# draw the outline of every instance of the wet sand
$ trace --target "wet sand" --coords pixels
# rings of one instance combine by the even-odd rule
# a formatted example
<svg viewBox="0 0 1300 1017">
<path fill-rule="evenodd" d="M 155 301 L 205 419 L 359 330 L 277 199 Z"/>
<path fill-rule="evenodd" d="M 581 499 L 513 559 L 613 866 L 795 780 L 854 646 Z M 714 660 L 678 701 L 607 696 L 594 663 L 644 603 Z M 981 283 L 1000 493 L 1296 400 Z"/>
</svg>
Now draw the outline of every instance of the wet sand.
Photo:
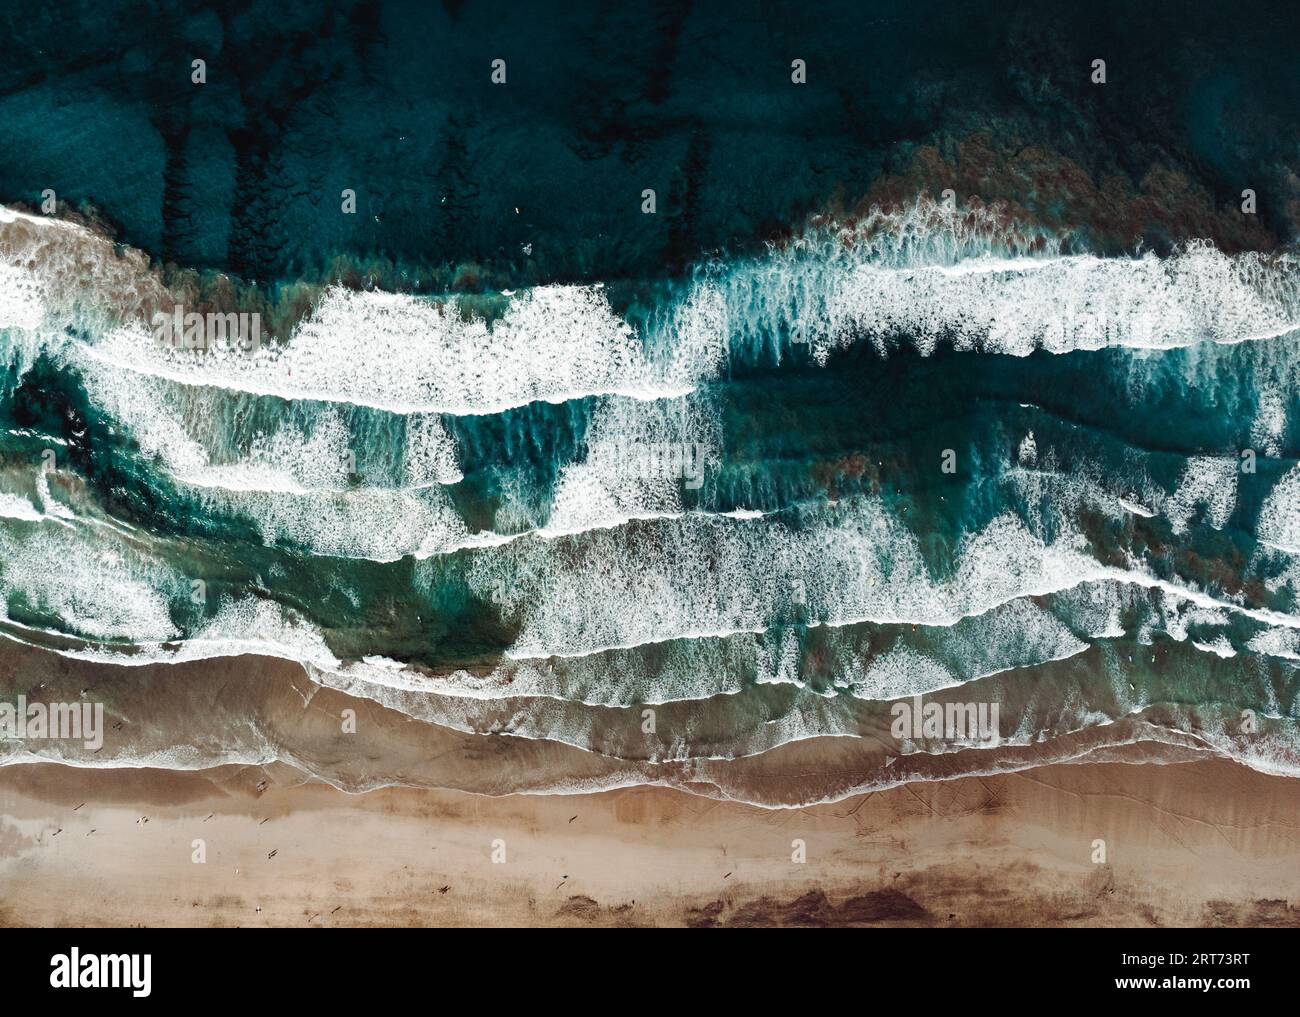
<svg viewBox="0 0 1300 1017">
<path fill-rule="evenodd" d="M 1300 784 L 1218 760 L 1167 765 L 1111 763 L 1049 766 L 1012 774 L 903 785 L 832 804 L 792 810 L 765 810 L 658 787 L 583 795 L 491 797 L 446 791 L 394 787 L 353 795 L 305 778 L 289 765 L 229 766 L 200 772 L 77 768 L 41 763 L 0 767 L 0 926 L 742 925 L 1113 926 L 1300 925 Z"/>
</svg>

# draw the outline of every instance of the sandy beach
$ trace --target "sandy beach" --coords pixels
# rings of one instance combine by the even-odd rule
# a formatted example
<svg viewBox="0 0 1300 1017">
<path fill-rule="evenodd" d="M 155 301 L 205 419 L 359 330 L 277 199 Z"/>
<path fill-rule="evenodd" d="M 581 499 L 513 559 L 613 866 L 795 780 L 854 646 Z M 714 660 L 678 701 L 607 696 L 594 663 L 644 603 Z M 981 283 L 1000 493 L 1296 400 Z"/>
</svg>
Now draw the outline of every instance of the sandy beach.
<svg viewBox="0 0 1300 1017">
<path fill-rule="evenodd" d="M 881 925 L 1300 926 L 1300 787 L 1224 761 L 1168 765 L 1049 766 L 1015 774 L 909 784 L 830 805 L 773 811 L 653 787 L 577 796 L 487 796 L 395 787 L 353 796 L 303 778 L 289 766 L 226 767 L 200 772 L 72 768 L 54 764 L 19 764 L 0 769 L 0 924 L 7 926 L 252 926 L 595 925 L 610 926 Z"/>
</svg>

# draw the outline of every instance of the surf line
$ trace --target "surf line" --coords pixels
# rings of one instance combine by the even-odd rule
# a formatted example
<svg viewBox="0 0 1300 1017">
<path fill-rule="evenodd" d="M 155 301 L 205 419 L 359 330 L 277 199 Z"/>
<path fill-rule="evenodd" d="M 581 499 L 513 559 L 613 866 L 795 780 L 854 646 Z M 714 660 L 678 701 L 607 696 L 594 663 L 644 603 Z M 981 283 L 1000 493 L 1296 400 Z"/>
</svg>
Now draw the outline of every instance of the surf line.
<svg viewBox="0 0 1300 1017">
<path fill-rule="evenodd" d="M 940 739 L 952 741 L 979 742 L 996 745 L 1000 739 L 999 703 L 944 703 L 932 702 L 923 704 L 921 695 L 915 695 L 912 700 L 895 703 L 890 710 L 893 719 L 890 730 L 892 737 L 900 741 L 907 739 Z"/>
</svg>

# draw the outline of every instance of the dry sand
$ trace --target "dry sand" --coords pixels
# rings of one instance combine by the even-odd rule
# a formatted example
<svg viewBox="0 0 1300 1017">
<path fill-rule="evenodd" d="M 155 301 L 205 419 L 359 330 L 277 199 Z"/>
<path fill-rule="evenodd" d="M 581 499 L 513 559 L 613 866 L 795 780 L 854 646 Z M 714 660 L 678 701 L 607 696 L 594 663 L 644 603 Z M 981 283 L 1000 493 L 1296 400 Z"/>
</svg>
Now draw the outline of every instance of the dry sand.
<svg viewBox="0 0 1300 1017">
<path fill-rule="evenodd" d="M 292 926 L 451 925 L 1300 925 L 1300 782 L 1260 774 L 1222 760 L 1166 765 L 1111 763 L 1049 766 L 1014 774 L 911 784 L 833 804 L 793 810 L 766 810 L 665 789 L 639 788 L 584 796 L 485 796 L 395 787 L 353 796 L 303 778 L 289 766 L 229 767 L 199 772 L 72 768 L 50 763 L 0 767 L 0 925 Z M 1096 840 L 1105 840 L 1106 861 L 1093 862 Z M 806 862 L 791 861 L 798 840 L 805 844 Z M 207 860 L 192 860 L 201 839 Z"/>
</svg>

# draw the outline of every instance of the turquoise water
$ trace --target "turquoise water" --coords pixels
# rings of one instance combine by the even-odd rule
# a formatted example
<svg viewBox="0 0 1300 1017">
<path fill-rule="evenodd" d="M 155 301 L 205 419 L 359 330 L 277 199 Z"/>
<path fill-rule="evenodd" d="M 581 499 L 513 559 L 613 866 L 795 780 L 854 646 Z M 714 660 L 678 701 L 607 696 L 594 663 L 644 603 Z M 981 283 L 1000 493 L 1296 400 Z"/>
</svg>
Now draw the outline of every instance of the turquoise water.
<svg viewBox="0 0 1300 1017">
<path fill-rule="evenodd" d="M 956 752 L 961 740 L 888 736 L 892 706 L 918 696 L 999 706 L 998 743 L 954 765 L 969 771 L 1138 741 L 1161 752 L 1221 752 L 1270 771 L 1295 773 L 1300 651 L 1300 482 L 1296 346 L 1300 293 L 1282 170 L 1254 175 L 1261 211 L 1244 220 L 1235 199 L 1250 165 L 1283 166 L 1295 81 L 1243 55 L 1278 28 L 1267 8 L 1189 27 L 1158 6 L 1117 22 L 1102 11 L 996 15 L 955 6 L 697 12 L 666 5 L 644 15 L 509 13 L 473 4 L 287 11 L 270 28 L 260 7 L 116 24 L 52 56 L 28 52 L 0 75 L 0 121 L 26 143 L 0 163 L 0 481 L 0 632 L 120 684 L 128 668 L 257 655 L 300 664 L 310 679 L 436 727 L 574 746 L 608 757 L 621 782 L 659 780 L 666 761 L 706 767 L 821 738 L 857 739 L 915 759 Z M 151 311 L 173 306 L 266 313 L 265 343 L 254 352 L 167 350 L 150 335 Z M 866 770 L 830 791 L 768 792 L 781 805 L 877 785 L 888 777 Z M 1060 67 L 1105 51 L 1112 77 L 1102 92 Z M 926 151 L 956 176 L 957 198 L 935 204 Z M 807 93 L 788 83 L 789 54 L 810 53 Z M 149 751 L 193 749 L 158 719 Z M 488 82 L 487 59 L 501 51 L 511 67 L 504 94 Z M 188 83 L 188 51 L 211 53 L 207 85 Z M 30 213 L 44 185 L 59 192 L 60 217 Z M 358 186 L 359 215 L 336 212 L 340 187 Z M 145 751 L 126 737 L 107 750 L 126 764 Z M 1142 38 L 1183 40 L 1144 63 Z M 661 212 L 641 214 L 641 187 L 657 186 Z M 558 764 L 543 790 L 578 779 Z M 1223 29 L 1212 58 L 1192 45 Z"/>
</svg>

